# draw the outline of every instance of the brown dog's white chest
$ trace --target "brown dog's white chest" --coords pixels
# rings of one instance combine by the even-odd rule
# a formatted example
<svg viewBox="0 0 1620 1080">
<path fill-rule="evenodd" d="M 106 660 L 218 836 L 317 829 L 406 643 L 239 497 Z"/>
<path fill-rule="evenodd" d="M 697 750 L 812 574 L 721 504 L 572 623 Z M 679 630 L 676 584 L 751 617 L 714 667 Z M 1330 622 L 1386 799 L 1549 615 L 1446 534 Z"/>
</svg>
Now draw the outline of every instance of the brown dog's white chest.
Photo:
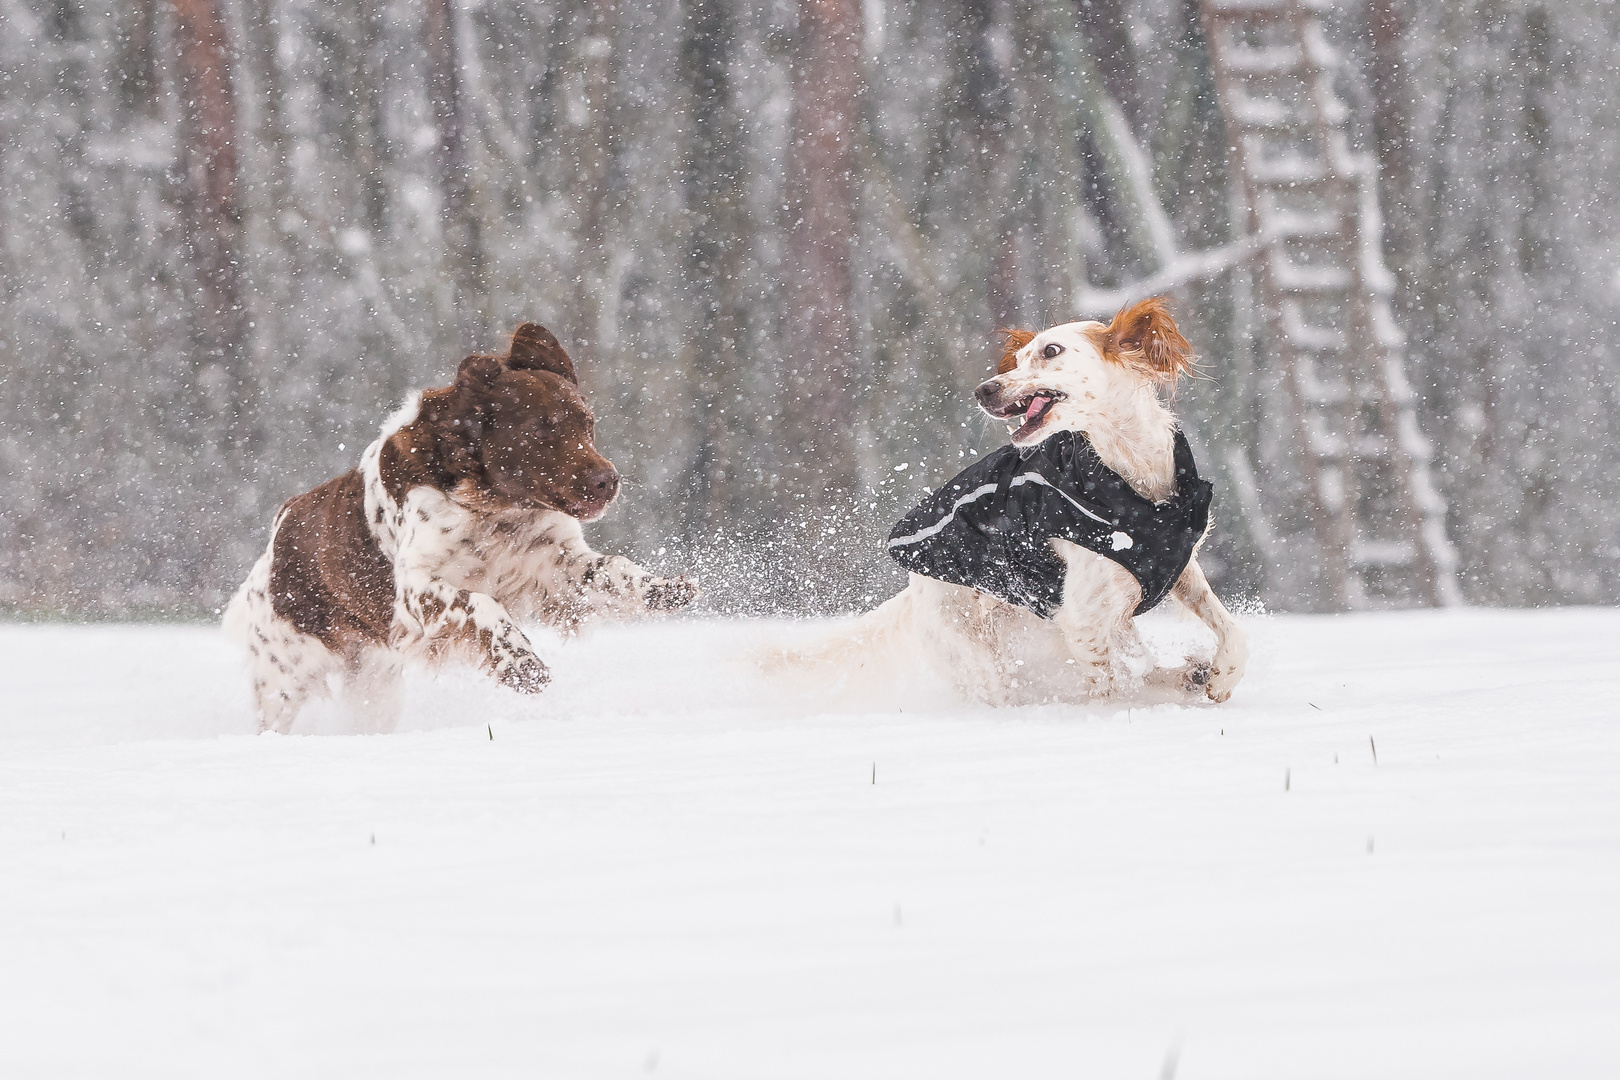
<svg viewBox="0 0 1620 1080">
<path fill-rule="evenodd" d="M 483 513 L 466 508 L 431 489 L 415 489 L 406 497 L 402 525 L 397 531 L 398 561 L 414 572 L 424 573 L 469 591 L 487 594 L 516 609 L 531 609 L 555 589 L 567 562 L 570 545 L 583 542 L 578 520 L 554 511 Z"/>
</svg>

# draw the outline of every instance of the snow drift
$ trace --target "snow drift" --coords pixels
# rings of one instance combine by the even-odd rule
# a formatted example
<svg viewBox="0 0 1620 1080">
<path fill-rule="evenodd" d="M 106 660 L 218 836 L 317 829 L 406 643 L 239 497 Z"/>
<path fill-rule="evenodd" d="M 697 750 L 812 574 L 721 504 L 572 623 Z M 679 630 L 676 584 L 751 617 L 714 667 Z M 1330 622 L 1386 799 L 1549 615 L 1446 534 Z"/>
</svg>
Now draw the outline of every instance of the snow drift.
<svg viewBox="0 0 1620 1080">
<path fill-rule="evenodd" d="M 116 626 L 0 627 L 0 958 L 0 1073 L 15 1076 L 949 1077 L 1612 1077 L 1620 1061 L 1609 1027 L 1620 1012 L 1620 763 L 1618 611 L 1562 610 L 1249 619 L 1256 661 L 1230 704 L 976 709 L 915 687 L 784 690 L 743 661 L 768 625 L 684 622 L 607 631 L 545 652 L 557 678 L 550 693 L 524 700 L 467 673 L 412 679 L 404 733 L 383 737 L 254 737 L 238 659 L 213 628 Z M 1148 638 L 1171 650 L 1196 628 L 1150 617 Z M 341 717 L 307 715 L 299 730 L 338 734 Z"/>
</svg>

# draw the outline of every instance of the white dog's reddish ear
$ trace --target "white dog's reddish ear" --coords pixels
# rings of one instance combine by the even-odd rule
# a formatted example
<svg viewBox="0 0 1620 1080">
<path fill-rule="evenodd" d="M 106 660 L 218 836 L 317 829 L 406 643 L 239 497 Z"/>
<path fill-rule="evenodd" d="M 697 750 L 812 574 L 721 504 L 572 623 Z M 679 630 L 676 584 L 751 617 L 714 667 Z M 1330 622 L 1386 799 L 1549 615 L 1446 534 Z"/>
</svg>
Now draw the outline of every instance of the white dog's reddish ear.
<svg viewBox="0 0 1620 1080">
<path fill-rule="evenodd" d="M 1108 327 L 1095 335 L 1097 345 L 1106 358 L 1138 368 L 1158 380 L 1172 385 L 1182 375 L 1191 373 L 1195 368 L 1192 347 L 1175 324 L 1164 297 L 1154 297 L 1120 310 Z"/>
<path fill-rule="evenodd" d="M 1037 335 L 1032 331 L 1020 329 L 1003 328 L 996 331 L 1003 336 L 1003 352 L 996 370 L 996 375 L 1005 374 L 1017 365 L 1017 352 L 1030 342 Z"/>
<path fill-rule="evenodd" d="M 535 323 L 524 323 L 514 332 L 508 359 L 509 367 L 519 370 L 540 370 L 549 371 L 577 384 L 577 379 L 572 361 L 555 336 L 547 328 Z"/>
</svg>

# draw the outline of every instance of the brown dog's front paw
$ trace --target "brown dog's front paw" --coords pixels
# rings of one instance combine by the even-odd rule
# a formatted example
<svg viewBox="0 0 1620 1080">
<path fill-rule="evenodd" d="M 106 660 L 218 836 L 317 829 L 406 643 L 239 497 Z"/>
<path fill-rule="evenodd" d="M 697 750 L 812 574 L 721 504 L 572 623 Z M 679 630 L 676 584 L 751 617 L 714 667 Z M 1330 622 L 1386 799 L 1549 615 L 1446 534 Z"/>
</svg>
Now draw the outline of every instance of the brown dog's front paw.
<svg viewBox="0 0 1620 1080">
<path fill-rule="evenodd" d="M 550 677 L 549 670 L 541 660 L 532 654 L 516 655 L 496 670 L 496 678 L 503 685 L 520 693 L 531 694 L 539 693 L 549 683 Z"/>
<path fill-rule="evenodd" d="M 690 605 L 700 594 L 700 589 L 696 580 L 684 577 L 679 577 L 671 579 L 648 578 L 643 594 L 645 606 L 653 611 L 675 611 Z"/>
</svg>

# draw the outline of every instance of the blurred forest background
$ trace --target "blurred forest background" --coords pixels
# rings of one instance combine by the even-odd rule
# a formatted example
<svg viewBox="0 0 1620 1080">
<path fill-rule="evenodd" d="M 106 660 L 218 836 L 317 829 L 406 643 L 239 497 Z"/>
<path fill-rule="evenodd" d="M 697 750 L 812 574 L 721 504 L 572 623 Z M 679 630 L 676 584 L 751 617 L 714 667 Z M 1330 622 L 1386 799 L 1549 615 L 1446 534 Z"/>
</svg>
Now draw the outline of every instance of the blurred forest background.
<svg viewBox="0 0 1620 1080">
<path fill-rule="evenodd" d="M 280 501 L 348 468 L 410 388 L 445 383 L 463 354 L 492 349 L 525 317 L 550 325 L 574 354 L 626 493 L 592 537 L 657 569 L 697 568 L 720 610 L 830 610 L 886 596 L 903 578 L 881 554 L 887 527 L 918 495 L 1006 437 L 972 407 L 971 391 L 994 360 L 994 329 L 1111 315 L 1126 290 L 1185 252 L 1216 250 L 1242 232 L 1223 122 L 1195 0 L 131 0 L 0 0 L 0 609 L 19 615 L 207 617 L 247 572 Z M 1375 154 L 1396 309 L 1468 600 L 1496 604 L 1612 602 L 1620 597 L 1620 358 L 1620 9 L 1605 0 L 1350 0 L 1327 18 L 1356 145 Z M 1171 292 L 1209 378 L 1184 387 L 1177 404 L 1217 493 L 1217 528 L 1204 562 L 1222 592 L 1284 609 L 1321 606 L 1246 517 L 1232 463 L 1267 483 L 1291 456 L 1247 266 L 1237 263 L 1176 282 Z M 1130 191 L 1106 165 L 1138 148 L 1144 182 Z M 1168 224 L 1145 246 L 1131 216 L 1151 201 Z"/>
</svg>

